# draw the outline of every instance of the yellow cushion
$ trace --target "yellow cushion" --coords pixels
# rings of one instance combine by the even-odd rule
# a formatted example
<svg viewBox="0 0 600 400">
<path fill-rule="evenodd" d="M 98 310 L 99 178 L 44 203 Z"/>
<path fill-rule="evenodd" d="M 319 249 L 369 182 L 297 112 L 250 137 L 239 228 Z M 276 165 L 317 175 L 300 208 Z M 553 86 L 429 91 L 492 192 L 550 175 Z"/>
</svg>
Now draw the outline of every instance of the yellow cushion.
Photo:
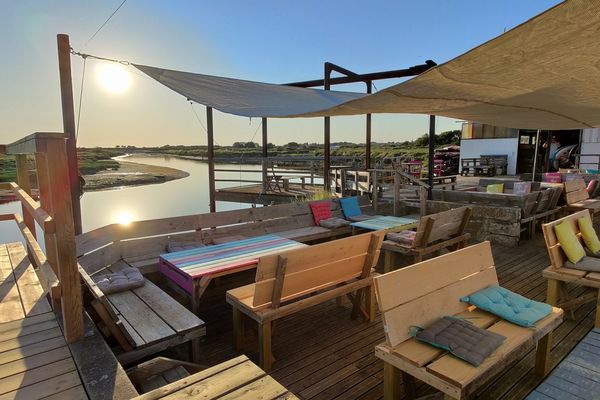
<svg viewBox="0 0 600 400">
<path fill-rule="evenodd" d="M 554 227 L 555 232 L 561 247 L 570 262 L 574 264 L 581 260 L 585 255 L 585 251 L 568 221 L 564 221 Z"/>
<path fill-rule="evenodd" d="M 585 243 L 587 248 L 594 254 L 598 253 L 600 250 L 600 241 L 595 231 L 589 218 L 582 217 L 578 219 L 578 224 Z"/>
<path fill-rule="evenodd" d="M 504 188 L 504 184 L 491 184 L 486 186 L 486 192 L 489 193 L 503 193 Z"/>
</svg>

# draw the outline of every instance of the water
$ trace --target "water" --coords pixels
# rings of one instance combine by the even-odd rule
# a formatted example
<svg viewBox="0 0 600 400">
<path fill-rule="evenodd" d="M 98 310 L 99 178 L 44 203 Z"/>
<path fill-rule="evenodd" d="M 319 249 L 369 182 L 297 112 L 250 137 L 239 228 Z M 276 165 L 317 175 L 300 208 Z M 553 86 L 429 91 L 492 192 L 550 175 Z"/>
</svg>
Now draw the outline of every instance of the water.
<svg viewBox="0 0 600 400">
<path fill-rule="evenodd" d="M 156 156 L 131 156 L 124 159 L 128 161 L 168 167 L 182 170 L 190 173 L 188 177 L 159 184 L 125 187 L 85 193 L 81 199 L 83 233 L 109 224 L 133 220 L 143 220 L 204 213 L 209 212 L 208 173 L 208 164 L 201 162 L 170 157 Z M 0 229 L 0 242 L 15 241 L 21 240 L 20 232 L 13 222 L 3 222 Z M 218 172 L 216 178 L 229 179 L 261 180 L 261 172 Z M 217 212 L 251 207 L 245 203 L 217 202 Z M 216 164 L 215 168 L 223 168 L 241 170 L 260 169 L 260 165 L 230 164 Z M 19 202 L 0 205 L 0 214 L 21 212 Z M 217 188 L 237 186 L 235 182 L 216 182 Z"/>
</svg>

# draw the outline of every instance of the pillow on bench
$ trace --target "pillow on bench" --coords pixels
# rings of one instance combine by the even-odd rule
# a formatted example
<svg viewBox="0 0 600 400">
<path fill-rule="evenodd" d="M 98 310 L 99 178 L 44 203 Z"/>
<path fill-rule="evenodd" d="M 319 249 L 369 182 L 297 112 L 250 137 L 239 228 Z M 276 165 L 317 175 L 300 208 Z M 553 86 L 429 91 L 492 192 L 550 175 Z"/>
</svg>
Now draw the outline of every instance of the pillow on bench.
<svg viewBox="0 0 600 400">
<path fill-rule="evenodd" d="M 144 278 L 137 268 L 131 267 L 127 267 L 118 272 L 99 275 L 93 277 L 94 282 L 103 293 L 107 295 L 113 293 L 121 292 L 143 286 L 144 284 Z"/>
<path fill-rule="evenodd" d="M 358 202 L 358 197 L 346 197 L 344 198 L 340 198 L 339 200 L 342 210 L 343 214 L 346 219 L 357 216 L 361 215 L 361 211 L 360 206 Z"/>
<path fill-rule="evenodd" d="M 412 247 L 414 244 L 417 232 L 410 230 L 405 230 L 395 233 L 386 233 L 386 239 L 390 240 L 397 243 L 401 245 Z"/>
<path fill-rule="evenodd" d="M 600 251 L 600 240 L 599 240 L 595 230 L 592 225 L 591 220 L 588 218 L 582 217 L 578 219 L 578 225 L 583 238 L 585 244 L 587 248 L 591 253 L 596 254 Z"/>
<path fill-rule="evenodd" d="M 504 184 L 500 183 L 502 184 L 491 184 L 486 186 L 486 192 L 489 193 L 503 193 L 504 189 Z"/>
<path fill-rule="evenodd" d="M 499 347 L 506 338 L 503 336 L 478 327 L 464 320 L 454 317 L 445 316 L 431 325 L 430 327 L 421 330 L 414 335 L 417 340 L 425 342 L 448 351 L 452 354 L 475 366 L 479 366 L 483 361 Z"/>
<path fill-rule="evenodd" d="M 583 247 L 579 241 L 569 222 L 570 221 L 564 221 L 554 226 L 555 233 L 560 244 L 561 248 L 571 263 L 575 264 L 585 256 L 585 252 Z"/>
<path fill-rule="evenodd" d="M 315 220 L 315 225 L 320 225 L 320 220 L 328 219 L 332 217 L 331 206 L 329 201 L 318 201 L 309 203 L 309 205 L 313 214 L 314 222 Z"/>
<path fill-rule="evenodd" d="M 339 228 L 350 225 L 350 221 L 348 221 L 344 219 L 336 217 L 332 217 L 332 218 L 325 219 L 321 219 L 319 222 L 319 226 L 330 229 L 334 229 Z"/>
<path fill-rule="evenodd" d="M 581 260 L 576 263 L 572 263 L 567 260 L 564 264 L 564 268 L 569 268 L 586 271 L 595 272 L 600 272 L 600 258 L 600 254 L 596 253 L 597 254 L 589 254 L 592 256 L 584 256 Z"/>
<path fill-rule="evenodd" d="M 492 313 L 508 321 L 524 327 L 531 327 L 539 320 L 549 315 L 552 311 L 552 306 L 526 298 L 507 289 L 495 285 L 491 285 L 484 289 L 460 299 L 462 301 L 473 305 L 481 309 Z"/>
</svg>

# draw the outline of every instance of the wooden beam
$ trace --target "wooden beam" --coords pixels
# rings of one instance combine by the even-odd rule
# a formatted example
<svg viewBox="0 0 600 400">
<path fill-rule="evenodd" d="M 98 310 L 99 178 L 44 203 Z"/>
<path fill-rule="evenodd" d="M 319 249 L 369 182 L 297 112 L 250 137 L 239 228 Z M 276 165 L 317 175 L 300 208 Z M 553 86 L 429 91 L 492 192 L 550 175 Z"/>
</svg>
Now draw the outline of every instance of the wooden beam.
<svg viewBox="0 0 600 400">
<path fill-rule="evenodd" d="M 25 154 L 32 154 L 37 152 L 44 151 L 45 139 L 57 139 L 66 137 L 64 133 L 48 132 L 36 132 L 10 144 L 2 145 L 5 149 L 4 154 L 10 155 Z"/>
<path fill-rule="evenodd" d="M 27 155 L 20 154 L 16 156 L 17 181 L 21 189 L 31 197 L 31 186 L 30 181 L 29 168 L 27 160 Z M 22 203 L 22 207 L 23 217 L 26 225 L 35 239 L 36 233 L 35 222 L 33 216 L 29 211 L 25 204 Z"/>
<path fill-rule="evenodd" d="M 434 159 L 435 139 L 435 129 L 436 119 L 435 115 L 429 115 L 429 146 L 428 157 L 429 155 L 428 164 L 428 183 L 429 187 L 428 194 L 428 199 L 431 200 L 433 199 L 432 194 L 433 183 L 434 171 L 434 162 L 433 157 Z"/>
<path fill-rule="evenodd" d="M 368 171 L 371 167 L 371 143 L 372 139 L 371 134 L 372 123 L 371 118 L 371 114 L 366 114 L 366 127 L 365 150 L 365 171 Z M 368 80 L 367 85 L 367 94 L 372 94 L 372 82 Z"/>
<path fill-rule="evenodd" d="M 50 190 L 51 186 L 49 181 L 47 161 L 46 153 L 35 153 L 36 161 L 36 165 L 40 205 L 44 211 L 51 215 L 53 212 Z M 57 259 L 56 236 L 55 234 L 44 230 L 44 239 L 46 256 L 49 264 L 56 275 L 58 272 Z"/>
<path fill-rule="evenodd" d="M 216 206 L 215 195 L 216 191 L 215 186 L 214 158 L 214 136 L 213 113 L 212 107 L 206 107 L 207 119 L 207 158 L 208 162 L 209 184 L 209 204 L 210 212 L 216 212 Z"/>
<path fill-rule="evenodd" d="M 324 187 L 325 191 L 329 191 L 330 187 L 329 173 L 330 165 L 330 117 L 325 116 L 324 119 L 324 144 L 323 161 Z M 325 62 L 324 69 L 324 90 L 330 90 L 330 80 L 331 68 L 329 64 Z"/>
<path fill-rule="evenodd" d="M 64 34 L 58 34 L 57 39 L 59 70 L 61 95 L 63 126 L 64 131 L 67 136 L 67 156 L 69 179 L 69 184 L 75 235 L 82 234 L 81 208 L 79 200 L 80 194 L 79 174 L 77 158 L 76 129 L 73 96 L 70 53 L 71 49 L 69 41 L 69 36 Z"/>
<path fill-rule="evenodd" d="M 267 187 L 268 159 L 268 137 L 267 118 L 262 118 L 262 188 L 263 192 L 267 192 Z"/>
<path fill-rule="evenodd" d="M 55 223 L 52 217 L 40 206 L 21 188 L 15 183 L 11 183 L 11 185 L 13 192 L 20 202 L 21 202 L 24 209 L 33 216 L 33 217 L 43 229 L 45 231 L 49 233 L 54 233 L 56 228 Z"/>
<path fill-rule="evenodd" d="M 47 160 L 49 181 L 51 189 L 50 193 L 52 199 L 54 219 L 56 223 L 56 236 L 58 264 L 58 275 L 62 289 L 62 312 L 64 323 L 64 333 L 66 341 L 70 343 L 83 339 L 83 315 L 82 296 L 79 272 L 76 258 L 73 213 L 71 205 L 71 199 L 68 159 L 65 140 L 48 140 L 47 145 Z"/>
</svg>

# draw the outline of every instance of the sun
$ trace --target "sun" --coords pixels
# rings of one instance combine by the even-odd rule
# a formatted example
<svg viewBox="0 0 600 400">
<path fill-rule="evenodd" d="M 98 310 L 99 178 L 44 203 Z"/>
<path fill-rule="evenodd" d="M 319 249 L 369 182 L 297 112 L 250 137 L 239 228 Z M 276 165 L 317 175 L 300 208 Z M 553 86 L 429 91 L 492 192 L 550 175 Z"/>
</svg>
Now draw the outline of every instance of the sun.
<svg viewBox="0 0 600 400">
<path fill-rule="evenodd" d="M 132 81 L 130 73 L 126 70 L 124 66 L 113 63 L 108 64 L 99 64 L 96 69 L 96 74 L 98 82 L 106 91 L 114 93 L 124 93 L 130 88 Z"/>
</svg>

